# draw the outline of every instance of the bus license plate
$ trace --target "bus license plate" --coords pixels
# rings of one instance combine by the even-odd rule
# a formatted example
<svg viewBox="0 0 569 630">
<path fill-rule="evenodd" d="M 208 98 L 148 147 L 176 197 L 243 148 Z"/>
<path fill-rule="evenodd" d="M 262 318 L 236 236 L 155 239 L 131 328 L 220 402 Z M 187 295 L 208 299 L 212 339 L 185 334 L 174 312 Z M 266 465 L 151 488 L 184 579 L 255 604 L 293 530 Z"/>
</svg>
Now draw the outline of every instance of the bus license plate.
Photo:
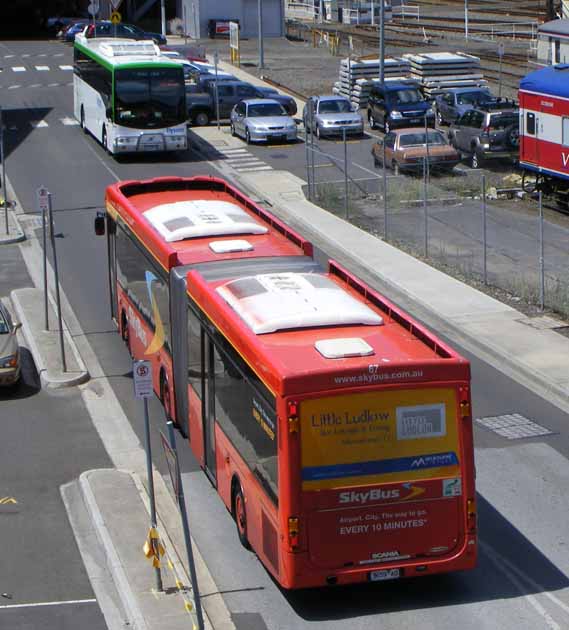
<svg viewBox="0 0 569 630">
<path fill-rule="evenodd" d="M 382 581 L 398 579 L 400 576 L 400 569 L 388 569 L 386 570 L 381 570 L 371 571 L 369 575 L 370 581 Z"/>
</svg>

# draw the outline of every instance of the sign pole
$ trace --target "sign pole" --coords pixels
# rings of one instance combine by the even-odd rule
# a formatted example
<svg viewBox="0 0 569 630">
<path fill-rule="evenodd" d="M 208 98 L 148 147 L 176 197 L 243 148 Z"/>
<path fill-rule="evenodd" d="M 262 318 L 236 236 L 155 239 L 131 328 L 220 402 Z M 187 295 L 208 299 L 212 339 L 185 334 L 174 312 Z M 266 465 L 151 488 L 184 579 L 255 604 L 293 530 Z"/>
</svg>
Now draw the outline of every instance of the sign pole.
<svg viewBox="0 0 569 630">
<path fill-rule="evenodd" d="M 67 372 L 66 360 L 63 335 L 63 328 L 61 307 L 57 258 L 55 237 L 55 233 L 51 197 L 51 193 L 48 193 L 48 211 L 49 223 L 50 237 L 52 249 L 55 279 L 56 299 L 59 334 L 60 352 L 63 372 Z"/>
<path fill-rule="evenodd" d="M 190 529 L 184 496 L 183 487 L 180 469 L 178 465 L 177 451 L 175 434 L 172 421 L 168 421 L 167 424 L 170 446 L 174 454 L 176 460 L 176 464 L 175 468 L 177 493 L 176 499 L 179 507 L 182 522 L 192 586 L 193 591 L 199 630 L 205 630 L 204 622 L 199 591 L 191 540 Z"/>
<path fill-rule="evenodd" d="M 504 44 L 500 43 L 498 47 L 499 63 L 499 88 L 498 97 L 501 98 L 502 90 L 502 63 L 504 52 Z"/>
<path fill-rule="evenodd" d="M 47 220 L 46 220 L 49 202 L 48 191 L 43 185 L 36 191 L 38 211 L 41 212 L 42 220 L 43 252 L 43 275 L 44 297 L 44 327 L 46 331 L 49 330 L 48 305 L 48 289 L 47 266 Z"/>
<path fill-rule="evenodd" d="M 155 531 L 157 526 L 156 512 L 151 449 L 150 428 L 148 408 L 148 398 L 153 394 L 152 381 L 152 366 L 150 361 L 133 361 L 133 370 L 135 393 L 135 397 L 143 399 L 145 435 L 145 447 L 148 485 L 150 504 L 151 532 Z M 158 561 L 155 565 L 156 587 L 159 592 L 163 591 L 163 587 L 159 563 L 160 554 L 159 551 L 159 540 L 151 534 L 150 541 L 152 545 L 154 558 Z"/>
</svg>

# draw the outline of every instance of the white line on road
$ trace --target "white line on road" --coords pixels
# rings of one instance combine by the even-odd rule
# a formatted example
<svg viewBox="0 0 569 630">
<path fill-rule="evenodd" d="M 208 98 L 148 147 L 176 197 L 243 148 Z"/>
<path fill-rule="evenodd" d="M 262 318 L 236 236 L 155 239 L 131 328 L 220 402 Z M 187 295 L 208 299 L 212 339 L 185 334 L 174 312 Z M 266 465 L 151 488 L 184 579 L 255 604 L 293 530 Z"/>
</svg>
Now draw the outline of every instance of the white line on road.
<svg viewBox="0 0 569 630">
<path fill-rule="evenodd" d="M 15 66 L 17 67 L 12 67 L 12 71 L 15 72 L 25 72 L 26 70 L 26 68 L 22 66 Z"/>
<path fill-rule="evenodd" d="M 69 65 L 59 65 L 59 67 L 61 70 L 68 71 L 73 70 L 73 67 Z"/>
<path fill-rule="evenodd" d="M 41 120 L 37 121 L 30 121 L 30 125 L 35 128 L 44 128 L 49 126 L 47 122 L 44 120 Z"/>
<path fill-rule="evenodd" d="M 46 86 L 48 87 L 57 87 L 61 84 L 57 83 L 51 83 Z"/>
<path fill-rule="evenodd" d="M 10 54 L 8 55 L 4 55 L 5 60 L 6 59 L 15 57 L 15 55 L 14 54 Z"/>
<path fill-rule="evenodd" d="M 236 169 L 234 169 L 239 171 L 237 172 L 253 172 L 258 171 L 273 170 L 273 167 L 269 165 L 264 165 L 266 166 L 262 166 L 254 168 L 242 168 Z"/>
<path fill-rule="evenodd" d="M 491 546 L 479 540 L 480 549 L 483 550 L 495 567 L 503 573 L 522 594 L 528 590 L 524 588 L 523 581 L 534 590 L 547 598 L 565 612 L 569 614 L 569 606 L 554 595 L 548 592 L 547 589 L 510 562 L 509 560 L 500 554 Z M 537 600 L 534 595 L 523 595 L 524 599 L 542 616 L 547 626 L 553 630 L 561 630 L 562 627 L 555 621 Z"/>
<path fill-rule="evenodd" d="M 57 53 L 52 56 L 56 57 L 59 57 L 64 56 L 64 53 Z"/>
<path fill-rule="evenodd" d="M 32 84 L 27 87 L 31 88 L 35 88 L 42 87 L 42 84 Z"/>
<path fill-rule="evenodd" d="M 49 66 L 39 65 L 40 66 L 35 66 L 36 70 L 39 71 L 48 71 L 50 70 Z"/>
<path fill-rule="evenodd" d="M 235 149 L 215 149 L 220 153 L 226 155 L 233 155 L 247 153 L 249 152 L 246 149 L 242 148 L 237 148 Z"/>
<path fill-rule="evenodd" d="M 76 600 L 72 600 L 53 602 L 45 602 L 22 604 L 0 605 L 0 609 L 26 608 L 37 607 L 51 606 L 72 605 L 90 603 L 94 603 L 98 601 L 93 598 L 90 599 Z"/>
<path fill-rule="evenodd" d="M 27 53 L 26 54 L 22 54 L 21 57 L 23 58 L 27 58 L 31 56 L 31 54 Z"/>
<path fill-rule="evenodd" d="M 61 123 L 66 126 L 75 126 L 79 124 L 79 123 L 76 119 L 68 117 L 65 117 L 60 119 Z"/>
<path fill-rule="evenodd" d="M 10 87 L 9 85 L 7 89 L 11 90 L 12 89 L 16 89 L 21 87 L 21 85 L 11 85 Z"/>
</svg>

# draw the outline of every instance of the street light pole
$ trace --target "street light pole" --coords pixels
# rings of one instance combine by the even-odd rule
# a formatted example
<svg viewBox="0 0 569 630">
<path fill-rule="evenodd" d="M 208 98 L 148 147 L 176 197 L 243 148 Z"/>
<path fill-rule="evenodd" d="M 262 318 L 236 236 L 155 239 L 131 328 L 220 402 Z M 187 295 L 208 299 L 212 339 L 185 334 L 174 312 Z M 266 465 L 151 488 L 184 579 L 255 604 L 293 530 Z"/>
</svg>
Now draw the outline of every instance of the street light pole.
<svg viewBox="0 0 569 630">
<path fill-rule="evenodd" d="M 262 11 L 262 0 L 258 0 L 258 47 L 259 55 L 258 68 L 263 70 L 264 66 L 264 61 L 263 38 Z"/>
</svg>

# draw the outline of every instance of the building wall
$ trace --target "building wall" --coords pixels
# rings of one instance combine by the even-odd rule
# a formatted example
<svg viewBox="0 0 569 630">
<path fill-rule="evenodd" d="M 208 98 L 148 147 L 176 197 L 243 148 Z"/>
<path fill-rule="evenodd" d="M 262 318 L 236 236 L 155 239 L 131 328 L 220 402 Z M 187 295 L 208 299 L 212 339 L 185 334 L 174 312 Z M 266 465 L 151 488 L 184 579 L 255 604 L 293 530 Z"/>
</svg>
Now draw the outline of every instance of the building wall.
<svg viewBox="0 0 569 630">
<path fill-rule="evenodd" d="M 206 38 L 207 34 L 208 23 L 210 19 L 229 19 L 238 20 L 240 24 L 240 32 L 242 37 L 255 37 L 258 33 L 258 0 L 202 0 L 182 0 L 181 13 L 178 17 L 183 18 L 183 6 L 186 5 L 186 20 L 190 37 Z M 268 37 L 280 37 L 284 35 L 283 5 L 282 0 L 262 0 L 263 14 L 263 36 Z"/>
</svg>

